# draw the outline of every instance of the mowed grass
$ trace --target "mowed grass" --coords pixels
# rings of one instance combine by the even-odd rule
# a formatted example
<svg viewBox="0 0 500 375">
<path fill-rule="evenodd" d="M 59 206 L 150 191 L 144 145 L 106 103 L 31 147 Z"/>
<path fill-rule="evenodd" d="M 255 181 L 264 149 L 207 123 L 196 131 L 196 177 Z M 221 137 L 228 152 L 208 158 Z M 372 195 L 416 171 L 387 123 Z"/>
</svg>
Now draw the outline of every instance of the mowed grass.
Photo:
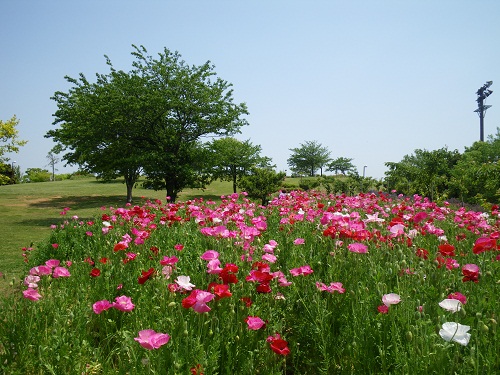
<svg viewBox="0 0 500 375">
<path fill-rule="evenodd" d="M 0 244 L 0 272 L 4 275 L 0 280 L 0 291 L 3 284 L 19 277 L 23 270 L 22 248 L 35 246 L 49 235 L 51 224 L 59 224 L 68 217 L 59 215 L 65 206 L 71 208 L 66 215 L 70 217 L 75 215 L 83 220 L 92 219 L 100 215 L 100 207 L 124 207 L 126 203 L 126 188 L 122 179 L 106 183 L 98 181 L 94 178 L 86 178 L 73 180 L 0 186 L 0 225 L 2 237 Z M 204 189 L 187 189 L 180 193 L 178 200 L 183 201 L 199 197 L 219 201 L 221 195 L 232 194 L 232 183 L 223 181 L 215 181 Z M 139 204 L 147 199 L 153 200 L 158 199 L 165 201 L 165 191 L 157 191 L 144 189 L 139 182 L 133 192 L 134 201 Z M 287 183 L 298 184 L 298 179 L 287 178 Z"/>
</svg>

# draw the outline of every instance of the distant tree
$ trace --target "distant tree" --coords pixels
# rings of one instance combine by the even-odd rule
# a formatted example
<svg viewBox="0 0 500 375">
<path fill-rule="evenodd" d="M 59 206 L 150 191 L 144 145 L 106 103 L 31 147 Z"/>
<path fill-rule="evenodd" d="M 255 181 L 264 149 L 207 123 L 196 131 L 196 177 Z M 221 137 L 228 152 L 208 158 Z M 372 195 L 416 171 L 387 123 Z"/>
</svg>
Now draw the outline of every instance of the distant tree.
<svg viewBox="0 0 500 375">
<path fill-rule="evenodd" d="M 10 119 L 6 121 L 0 120 L 0 161 L 5 163 L 11 160 L 4 155 L 7 153 L 15 153 L 19 152 L 19 148 L 25 145 L 28 142 L 24 140 L 20 140 L 18 134 L 19 132 L 16 128 L 19 122 L 15 115 Z"/>
<path fill-rule="evenodd" d="M 233 188 L 233 192 L 237 193 L 237 180 L 250 172 L 251 168 L 256 167 L 262 160 L 260 154 L 261 150 L 261 146 L 252 144 L 249 140 L 241 141 L 231 137 L 216 139 L 207 145 L 211 155 L 210 160 L 213 165 L 211 171 L 214 179 L 219 179 L 227 181 L 232 181 Z"/>
<path fill-rule="evenodd" d="M 240 188 L 244 191 L 248 193 L 249 197 L 260 199 L 263 206 L 267 203 L 269 195 L 279 190 L 286 176 L 285 172 L 278 172 L 265 168 L 253 168 L 250 175 L 243 176 L 240 181 Z"/>
<path fill-rule="evenodd" d="M 305 143 L 300 145 L 300 147 L 290 149 L 292 153 L 287 162 L 292 172 L 296 174 L 314 176 L 317 169 L 320 169 L 320 175 L 322 176 L 323 167 L 330 161 L 330 152 L 327 147 L 325 147 L 316 141 L 306 141 Z"/>
<path fill-rule="evenodd" d="M 432 201 L 440 196 L 447 196 L 452 170 L 460 159 L 461 155 L 457 150 L 450 151 L 445 147 L 440 149 L 431 151 L 426 150 L 416 149 L 412 155 L 405 155 L 402 161 L 397 163 L 391 162 L 385 163 L 389 170 L 385 173 L 386 177 L 385 181 L 389 188 L 404 191 L 408 194 L 418 194 L 429 197 Z"/>
<path fill-rule="evenodd" d="M 228 136 L 238 132 L 240 127 L 248 123 L 239 117 L 248 113 L 245 104 L 233 104 L 231 85 L 220 78 L 214 78 L 213 66 L 208 62 L 200 66 L 188 66 L 177 52 L 173 53 L 166 49 L 155 58 L 147 55 L 146 48 L 133 46 L 133 68 L 129 73 L 115 70 L 107 57 L 110 73 L 97 75 L 97 83 L 90 83 L 82 73 L 78 80 L 65 77 L 73 86 L 68 93 L 57 92 L 54 97 L 58 107 L 54 124 L 61 124 L 59 129 L 49 131 L 46 135 L 71 152 L 64 155 L 63 159 L 103 178 L 112 178 L 123 175 L 127 186 L 127 202 L 132 200 L 132 188 L 143 170 L 152 186 L 165 188 L 173 202 L 183 188 L 203 183 L 197 170 L 206 160 L 200 159 L 199 139 L 205 135 Z"/>
<path fill-rule="evenodd" d="M 333 159 L 327 166 L 327 171 L 334 171 L 336 175 L 340 171 L 344 176 L 347 172 L 351 172 L 355 171 L 355 167 L 352 163 L 353 158 L 339 157 L 340 158 Z"/>
<path fill-rule="evenodd" d="M 33 182 L 45 182 L 50 181 L 51 175 L 49 171 L 45 169 L 37 168 L 29 168 L 25 171 L 25 175 L 23 177 L 23 181 L 28 183 Z"/>
<path fill-rule="evenodd" d="M 52 171 L 52 176 L 51 180 L 54 181 L 55 181 L 55 172 L 56 170 L 55 165 L 60 162 L 60 158 L 53 152 L 51 151 L 47 154 L 46 158 L 48 161 L 48 166 L 50 166 Z"/>
</svg>

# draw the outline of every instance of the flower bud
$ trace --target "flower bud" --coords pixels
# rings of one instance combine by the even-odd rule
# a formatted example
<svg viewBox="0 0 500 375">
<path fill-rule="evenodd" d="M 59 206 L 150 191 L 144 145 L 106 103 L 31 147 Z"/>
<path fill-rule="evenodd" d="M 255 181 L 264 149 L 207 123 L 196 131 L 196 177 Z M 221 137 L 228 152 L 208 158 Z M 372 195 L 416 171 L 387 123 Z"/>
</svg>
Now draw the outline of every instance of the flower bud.
<svg viewBox="0 0 500 375">
<path fill-rule="evenodd" d="M 406 334 L 406 338 L 408 342 L 411 342 L 413 338 L 413 335 L 411 331 L 408 331 Z"/>
</svg>

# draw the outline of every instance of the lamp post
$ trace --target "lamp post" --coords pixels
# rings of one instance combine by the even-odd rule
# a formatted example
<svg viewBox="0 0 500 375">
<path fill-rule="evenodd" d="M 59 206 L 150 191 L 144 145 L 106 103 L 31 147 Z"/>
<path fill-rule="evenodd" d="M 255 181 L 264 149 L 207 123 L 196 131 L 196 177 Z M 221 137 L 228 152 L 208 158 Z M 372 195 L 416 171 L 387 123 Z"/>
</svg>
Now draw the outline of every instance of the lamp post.
<svg viewBox="0 0 500 375">
<path fill-rule="evenodd" d="M 478 104 L 478 108 L 474 112 L 478 113 L 480 120 L 480 141 L 484 141 L 484 117 L 487 109 L 491 107 L 491 105 L 484 105 L 484 101 L 493 91 L 489 89 L 493 82 L 488 80 L 476 93 L 478 96 L 476 100 Z"/>
<path fill-rule="evenodd" d="M 11 166 L 12 176 L 12 180 L 15 180 L 15 177 L 14 164 L 16 164 L 16 161 L 12 161 Z"/>
<path fill-rule="evenodd" d="M 367 167 L 366 164 L 363 168 L 363 178 L 365 178 L 365 172 Z"/>
</svg>

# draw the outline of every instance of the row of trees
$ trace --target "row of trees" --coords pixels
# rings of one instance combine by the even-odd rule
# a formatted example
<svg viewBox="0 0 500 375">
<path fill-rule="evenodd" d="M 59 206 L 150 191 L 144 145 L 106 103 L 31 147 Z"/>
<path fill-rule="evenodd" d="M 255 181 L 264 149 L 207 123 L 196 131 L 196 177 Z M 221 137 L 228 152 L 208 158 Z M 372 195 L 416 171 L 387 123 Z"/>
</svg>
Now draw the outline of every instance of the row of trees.
<svg viewBox="0 0 500 375">
<path fill-rule="evenodd" d="M 413 154 L 405 155 L 400 162 L 386 162 L 388 169 L 384 182 L 388 189 L 394 189 L 408 195 L 418 194 L 426 196 L 434 200 L 456 198 L 462 203 L 472 203 L 481 204 L 498 202 L 500 197 L 500 130 L 497 128 L 497 134 L 489 136 L 487 141 L 483 142 L 479 141 L 466 148 L 462 154 L 455 150 L 451 151 L 446 147 L 431 151 L 419 149 L 415 150 Z"/>
<path fill-rule="evenodd" d="M 323 174 L 323 168 L 327 171 L 335 172 L 335 174 L 341 173 L 344 175 L 350 172 L 355 172 L 355 167 L 352 163 L 353 159 L 344 157 L 333 159 L 330 156 L 330 150 L 316 141 L 307 141 L 299 146 L 301 147 L 289 149 L 293 152 L 287 161 L 293 175 L 306 176 L 314 177 L 319 168 L 321 177 Z"/>
</svg>

